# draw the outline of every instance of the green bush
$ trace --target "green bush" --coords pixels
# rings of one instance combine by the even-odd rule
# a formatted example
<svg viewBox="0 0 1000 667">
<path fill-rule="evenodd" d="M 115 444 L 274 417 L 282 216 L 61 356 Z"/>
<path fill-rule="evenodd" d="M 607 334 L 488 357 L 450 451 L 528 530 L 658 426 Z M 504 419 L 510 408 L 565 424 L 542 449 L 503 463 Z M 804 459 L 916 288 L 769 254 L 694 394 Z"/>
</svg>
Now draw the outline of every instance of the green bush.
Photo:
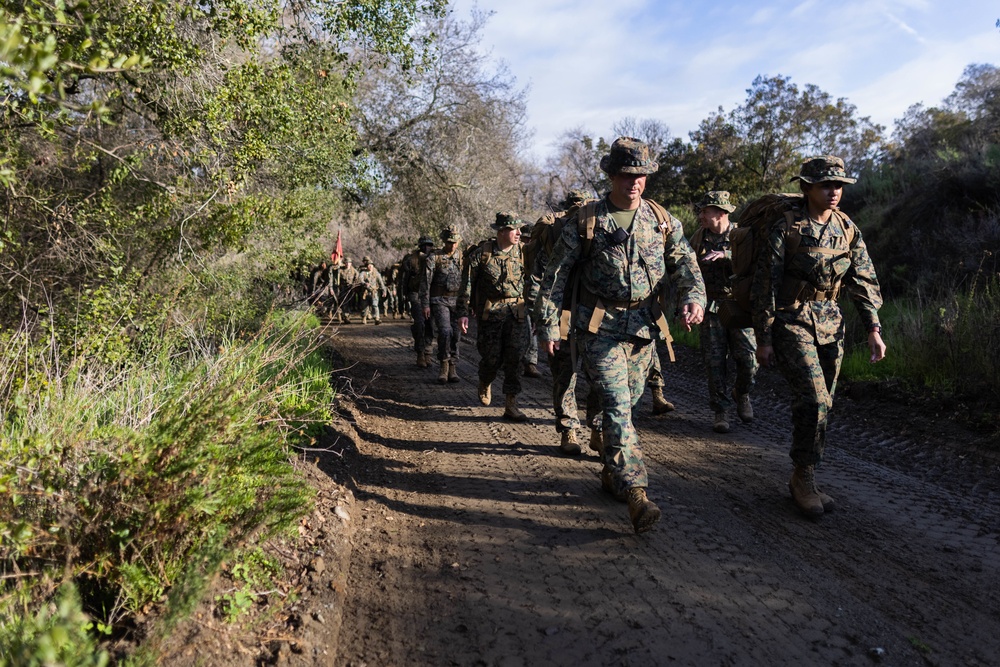
<svg viewBox="0 0 1000 667">
<path fill-rule="evenodd" d="M 3 362 L 50 369 L 47 375 L 0 385 L 0 395 L 9 397 L 0 439 L 0 574 L 31 575 L 18 586 L 0 585 L 0 647 L 10 638 L 30 634 L 30 627 L 11 622 L 11 600 L 21 596 L 24 608 L 37 615 L 54 597 L 59 582 L 76 581 L 83 597 L 83 609 L 105 626 L 113 626 L 127 615 L 165 602 L 166 619 L 185 614 L 223 557 L 248 539 L 290 528 L 310 504 L 311 491 L 292 469 L 290 446 L 315 437 L 317 424 L 329 421 L 333 395 L 322 356 L 314 350 L 314 317 L 274 317 L 258 334 L 243 338 L 229 336 L 215 349 L 192 340 L 182 353 L 159 348 L 142 363 L 108 366 L 76 360 L 61 374 L 43 360 L 59 355 L 49 349 L 30 354 L 27 341 L 7 347 L 29 357 Z"/>
</svg>

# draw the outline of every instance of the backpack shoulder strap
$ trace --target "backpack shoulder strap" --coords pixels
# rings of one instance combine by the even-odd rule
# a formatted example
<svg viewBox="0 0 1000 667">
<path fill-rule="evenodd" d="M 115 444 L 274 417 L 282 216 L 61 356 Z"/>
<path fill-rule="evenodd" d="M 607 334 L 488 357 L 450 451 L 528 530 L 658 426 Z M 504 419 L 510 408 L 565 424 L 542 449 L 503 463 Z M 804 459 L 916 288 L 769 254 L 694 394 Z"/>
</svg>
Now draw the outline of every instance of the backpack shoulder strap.
<svg viewBox="0 0 1000 667">
<path fill-rule="evenodd" d="M 801 230 L 804 220 L 796 220 L 795 210 L 786 210 L 784 213 L 784 222 L 786 229 L 786 256 L 796 253 L 801 241 Z"/>
<path fill-rule="evenodd" d="M 857 229 L 855 223 L 847 216 L 838 209 L 834 209 L 834 216 L 838 221 L 842 229 L 848 244 L 849 248 L 853 246 L 857 235 Z"/>
<path fill-rule="evenodd" d="M 589 258 L 592 243 L 596 224 L 596 209 L 597 201 L 595 200 L 586 203 L 579 209 L 577 222 L 578 226 L 578 233 L 581 238 L 582 251 L 581 258 Z"/>
<path fill-rule="evenodd" d="M 699 227 L 692 236 L 689 242 L 692 248 L 696 253 L 700 252 L 701 247 L 703 244 L 705 229 L 704 227 Z"/>
</svg>

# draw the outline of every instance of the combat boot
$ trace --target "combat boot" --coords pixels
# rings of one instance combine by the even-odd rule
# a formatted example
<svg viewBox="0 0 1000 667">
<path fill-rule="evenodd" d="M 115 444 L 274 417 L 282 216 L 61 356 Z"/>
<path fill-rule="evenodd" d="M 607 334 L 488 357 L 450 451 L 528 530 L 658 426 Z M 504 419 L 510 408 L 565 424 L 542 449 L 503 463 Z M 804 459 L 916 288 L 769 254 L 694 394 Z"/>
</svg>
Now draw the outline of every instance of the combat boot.
<svg viewBox="0 0 1000 667">
<path fill-rule="evenodd" d="M 449 373 L 449 360 L 442 360 L 440 363 L 440 370 L 438 378 L 438 382 L 445 385 L 448 381 Z"/>
<path fill-rule="evenodd" d="M 574 430 L 570 429 L 561 433 L 561 442 L 559 448 L 562 453 L 569 455 L 579 455 L 581 452 L 581 448 L 579 444 Z"/>
<path fill-rule="evenodd" d="M 456 383 L 460 381 L 457 371 L 457 359 L 452 359 L 449 364 L 449 368 L 447 377 L 447 381 L 452 383 Z"/>
<path fill-rule="evenodd" d="M 602 430 L 593 429 L 592 427 L 589 443 L 589 448 L 598 453 L 599 456 L 603 456 L 604 446 Z"/>
<path fill-rule="evenodd" d="M 507 394 L 506 399 L 505 410 L 503 416 L 506 418 L 516 422 L 523 422 L 527 421 L 527 416 L 517 407 L 517 398 L 516 394 Z"/>
<path fill-rule="evenodd" d="M 823 503 L 815 484 L 815 469 L 813 465 L 801 466 L 796 464 L 789 483 L 789 489 L 796 504 L 806 517 L 817 518 L 824 513 Z"/>
<path fill-rule="evenodd" d="M 749 394 L 737 394 L 734 389 L 732 396 L 736 404 L 737 416 L 745 423 L 751 423 L 754 419 L 754 414 Z"/>
<path fill-rule="evenodd" d="M 489 406 L 491 402 L 491 383 L 486 383 L 479 381 L 478 394 L 480 402 L 483 406 Z"/>
<path fill-rule="evenodd" d="M 425 355 L 422 351 L 417 351 L 417 366 L 420 368 L 426 368 L 428 365 Z"/>
<path fill-rule="evenodd" d="M 613 483 L 610 471 L 606 468 L 604 468 L 601 473 L 601 482 L 602 490 L 612 496 L 618 501 L 624 503 L 628 502 L 628 498 L 626 493 L 616 490 Z"/>
<path fill-rule="evenodd" d="M 656 386 L 652 388 L 653 407 L 652 411 L 654 415 L 658 415 L 673 411 L 676 409 L 674 404 L 666 399 L 664 396 L 662 387 Z"/>
<path fill-rule="evenodd" d="M 368 315 L 363 315 L 362 319 L 362 323 L 363 325 L 367 325 L 368 323 Z"/>
<path fill-rule="evenodd" d="M 523 375 L 530 378 L 540 378 L 542 374 L 537 367 L 537 365 L 532 363 L 525 364 Z"/>
<path fill-rule="evenodd" d="M 725 411 L 716 411 L 714 419 L 713 430 L 717 433 L 728 433 L 730 430 Z"/>
<path fill-rule="evenodd" d="M 629 515 L 635 531 L 638 534 L 649 531 L 652 527 L 661 517 L 661 511 L 654 503 L 647 498 L 646 489 L 641 487 L 632 487 L 626 491 Z"/>
<path fill-rule="evenodd" d="M 374 321 L 375 326 L 376 325 L 380 325 L 381 323 L 381 319 L 376 318 Z"/>
</svg>

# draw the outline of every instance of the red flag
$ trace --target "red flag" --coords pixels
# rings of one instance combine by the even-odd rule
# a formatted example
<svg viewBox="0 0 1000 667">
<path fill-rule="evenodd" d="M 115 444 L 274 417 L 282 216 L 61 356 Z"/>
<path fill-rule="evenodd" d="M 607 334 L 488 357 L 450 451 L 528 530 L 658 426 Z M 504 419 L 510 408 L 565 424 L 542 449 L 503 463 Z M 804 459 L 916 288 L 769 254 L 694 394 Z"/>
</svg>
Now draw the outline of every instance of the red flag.
<svg viewBox="0 0 1000 667">
<path fill-rule="evenodd" d="M 338 229 L 338 233 L 336 245 L 336 249 L 331 252 L 331 259 L 333 263 L 337 263 L 343 255 L 343 252 L 341 236 L 341 231 Z"/>
</svg>

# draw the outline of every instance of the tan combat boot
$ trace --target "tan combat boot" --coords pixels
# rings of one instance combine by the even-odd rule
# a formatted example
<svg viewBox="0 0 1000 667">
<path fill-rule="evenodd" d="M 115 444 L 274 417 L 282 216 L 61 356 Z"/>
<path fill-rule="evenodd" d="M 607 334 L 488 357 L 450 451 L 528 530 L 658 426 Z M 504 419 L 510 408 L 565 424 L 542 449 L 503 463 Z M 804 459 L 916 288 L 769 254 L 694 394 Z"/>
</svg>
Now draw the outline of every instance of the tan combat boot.
<svg viewBox="0 0 1000 667">
<path fill-rule="evenodd" d="M 530 363 L 525 364 L 523 375 L 526 377 L 535 378 L 540 378 L 542 374 L 537 367 L 536 364 Z"/>
<path fill-rule="evenodd" d="M 602 490 L 611 495 L 618 501 L 624 503 L 628 502 L 628 498 L 626 493 L 620 491 L 616 491 L 612 479 L 610 471 L 606 468 L 604 468 L 601 473 L 601 480 Z"/>
<path fill-rule="evenodd" d="M 507 394 L 506 399 L 505 410 L 503 416 L 506 418 L 516 422 L 523 422 L 527 421 L 527 416 L 517 407 L 517 398 L 516 394 Z"/>
<path fill-rule="evenodd" d="M 486 383 L 479 381 L 478 394 L 480 402 L 483 406 L 489 406 L 491 402 L 491 383 Z"/>
<path fill-rule="evenodd" d="M 749 394 L 736 394 L 735 389 L 732 396 L 736 404 L 737 416 L 745 423 L 751 423 L 754 419 L 754 414 Z"/>
<path fill-rule="evenodd" d="M 661 511 L 654 503 L 647 498 L 646 489 L 641 487 L 633 487 L 626 490 L 629 515 L 635 531 L 638 534 L 649 531 L 652 527 L 661 517 Z"/>
<path fill-rule="evenodd" d="M 730 427 L 726 417 L 725 411 L 716 411 L 714 419 L 713 430 L 717 433 L 727 433 L 730 431 Z"/>
<path fill-rule="evenodd" d="M 592 428 L 589 443 L 589 448 L 599 454 L 597 455 L 603 456 L 604 447 L 602 431 Z"/>
<path fill-rule="evenodd" d="M 457 359 L 451 359 L 449 364 L 449 368 L 447 377 L 447 381 L 452 383 L 456 383 L 460 381 L 457 371 Z"/>
<path fill-rule="evenodd" d="M 421 368 L 426 368 L 428 365 L 425 355 L 422 351 L 417 351 L 417 366 Z"/>
<path fill-rule="evenodd" d="M 652 392 L 653 406 L 652 411 L 654 415 L 658 415 L 673 411 L 676 409 L 673 403 L 665 399 L 663 392 L 662 387 L 657 386 L 652 388 Z"/>
<path fill-rule="evenodd" d="M 363 315 L 362 322 L 363 325 L 367 325 L 368 323 L 368 315 Z"/>
<path fill-rule="evenodd" d="M 796 465 L 789 483 L 789 489 L 796 504 L 806 517 L 815 518 L 821 516 L 824 512 L 823 503 L 815 484 L 815 469 L 813 465 L 802 466 Z"/>
<path fill-rule="evenodd" d="M 438 378 L 438 383 L 444 384 L 448 382 L 449 372 L 449 360 L 442 360 L 440 363 L 440 370 Z"/>
<path fill-rule="evenodd" d="M 561 433 L 561 442 L 559 448 L 562 453 L 569 455 L 579 455 L 581 452 L 581 448 L 579 444 L 574 430 L 570 429 Z"/>
</svg>

